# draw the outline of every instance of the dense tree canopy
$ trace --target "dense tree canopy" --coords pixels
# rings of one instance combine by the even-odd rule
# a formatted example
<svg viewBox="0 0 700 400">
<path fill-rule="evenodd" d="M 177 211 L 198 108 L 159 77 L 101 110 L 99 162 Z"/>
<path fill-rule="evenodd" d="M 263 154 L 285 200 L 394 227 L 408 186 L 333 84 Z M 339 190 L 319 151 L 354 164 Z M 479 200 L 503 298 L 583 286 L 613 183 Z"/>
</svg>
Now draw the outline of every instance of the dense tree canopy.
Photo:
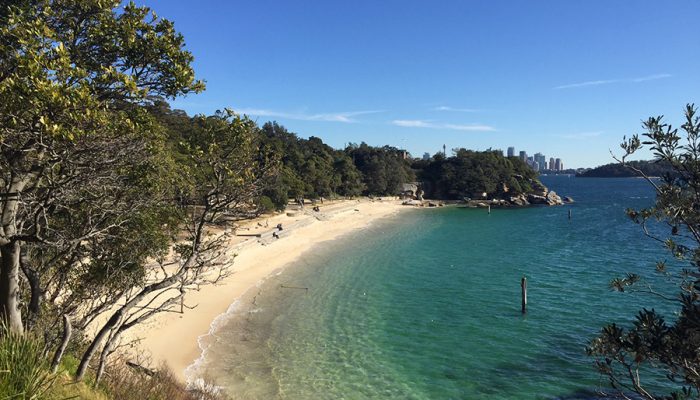
<svg viewBox="0 0 700 400">
<path fill-rule="evenodd" d="M 577 177 L 603 177 L 607 178 L 624 177 L 640 177 L 644 175 L 651 177 L 661 177 L 667 174 L 675 174 L 674 170 L 668 163 L 659 160 L 655 161 L 628 161 L 625 166 L 618 163 L 608 164 L 591 169 L 583 173 L 577 175 Z M 636 171 L 641 171 L 642 175 Z"/>
<path fill-rule="evenodd" d="M 415 175 L 410 166 L 410 162 L 406 157 L 406 152 L 390 146 L 376 147 L 369 146 L 365 142 L 359 145 L 351 144 L 344 150 L 352 159 L 358 170 L 361 172 L 366 194 L 375 195 L 398 195 L 401 191 L 401 185 L 415 180 Z"/>
<path fill-rule="evenodd" d="M 131 172 L 119 166 L 124 160 L 148 151 L 151 118 L 138 106 L 148 103 L 151 95 L 172 96 L 202 90 L 203 84 L 194 79 L 191 54 L 183 49 L 183 37 L 175 32 L 170 21 L 159 19 L 146 8 L 129 4 L 117 13 L 118 1 L 57 1 L 45 0 L 32 2 L 17 1 L 3 4 L 3 23 L 0 27 L 0 132 L 0 172 L 0 246 L 2 261 L 0 272 L 0 316 L 14 331 L 21 332 L 23 327 L 18 299 L 20 260 L 23 245 L 27 243 L 43 243 L 65 248 L 70 241 L 77 243 L 105 233 L 107 229 L 120 225 L 118 211 L 111 205 L 91 205 L 93 214 L 84 217 L 92 222 L 71 237 L 55 233 L 48 222 L 56 210 L 71 210 L 70 203 L 106 199 L 104 190 L 121 190 L 124 182 L 138 182 Z M 111 198 L 120 198 L 114 193 L 110 193 Z"/>
<path fill-rule="evenodd" d="M 506 190 L 511 194 L 525 193 L 531 190 L 528 180 L 536 178 L 536 173 L 517 157 L 505 157 L 498 151 L 486 151 L 482 152 L 463 149 L 456 149 L 454 156 L 446 158 L 440 154 L 427 161 L 418 161 L 414 163 L 414 168 L 418 169 L 418 177 L 425 185 L 426 196 L 430 198 L 459 199 L 466 197 L 471 197 L 485 192 L 490 197 L 503 195 Z"/>
</svg>

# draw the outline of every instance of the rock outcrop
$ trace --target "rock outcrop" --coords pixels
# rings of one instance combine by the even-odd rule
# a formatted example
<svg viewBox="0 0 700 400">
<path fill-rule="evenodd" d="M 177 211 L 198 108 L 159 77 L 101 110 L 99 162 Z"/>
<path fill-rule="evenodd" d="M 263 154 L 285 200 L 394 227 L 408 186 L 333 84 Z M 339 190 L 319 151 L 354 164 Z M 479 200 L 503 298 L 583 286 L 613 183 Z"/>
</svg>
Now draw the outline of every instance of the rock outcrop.
<svg viewBox="0 0 700 400">
<path fill-rule="evenodd" d="M 526 182 L 532 189 L 530 192 L 507 196 L 508 191 L 504 190 L 501 191 L 502 198 L 493 198 L 485 200 L 467 199 L 468 205 L 475 207 L 498 206 L 516 206 L 539 205 L 549 205 L 547 206 L 560 205 L 574 201 L 569 197 L 562 198 L 555 192 L 550 190 L 539 181 L 532 179 L 528 179 L 520 175 L 516 175 L 515 178 Z M 507 187 L 504 183 L 503 188 Z"/>
</svg>

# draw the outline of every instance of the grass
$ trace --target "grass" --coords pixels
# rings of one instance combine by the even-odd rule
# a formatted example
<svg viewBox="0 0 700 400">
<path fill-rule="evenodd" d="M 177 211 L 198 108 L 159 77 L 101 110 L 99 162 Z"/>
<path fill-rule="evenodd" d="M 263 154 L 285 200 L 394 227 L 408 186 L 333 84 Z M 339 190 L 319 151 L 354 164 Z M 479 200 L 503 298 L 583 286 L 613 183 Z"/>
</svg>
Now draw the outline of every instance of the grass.
<svg viewBox="0 0 700 400">
<path fill-rule="evenodd" d="M 18 335 L 0 327 L 0 400 L 66 400 L 73 399 L 98 400 L 224 400 L 222 395 L 205 391 L 190 391 L 174 377 L 171 371 L 163 367 L 150 375 L 127 366 L 123 358 L 117 356 L 106 370 L 103 381 L 98 385 L 94 385 L 91 376 L 83 382 L 75 382 L 74 376 L 79 360 L 69 353 L 64 357 L 57 373 L 51 373 L 43 344 L 31 334 Z"/>
<path fill-rule="evenodd" d="M 44 355 L 44 348 L 40 341 L 29 334 L 25 335 L 20 335 L 2 327 L 0 331 L 0 399 L 15 399 L 19 400 L 42 399 L 51 388 L 56 378 L 54 374 L 50 373 L 48 363 Z"/>
</svg>

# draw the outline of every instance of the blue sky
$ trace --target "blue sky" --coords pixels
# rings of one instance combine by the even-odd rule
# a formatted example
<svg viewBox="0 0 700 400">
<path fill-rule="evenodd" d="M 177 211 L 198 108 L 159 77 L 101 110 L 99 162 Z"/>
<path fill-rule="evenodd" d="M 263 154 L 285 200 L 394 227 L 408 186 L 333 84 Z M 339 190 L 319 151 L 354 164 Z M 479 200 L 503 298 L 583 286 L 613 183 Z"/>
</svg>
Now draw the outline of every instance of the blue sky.
<svg viewBox="0 0 700 400">
<path fill-rule="evenodd" d="M 692 0 L 656 1 L 408 1 L 232 1 L 136 0 L 137 4 L 149 5 L 158 15 L 173 20 L 195 58 L 196 75 L 208 83 L 205 93 L 175 100 L 172 106 L 193 113 L 208 113 L 227 107 L 249 115 L 260 123 L 274 119 L 302 137 L 317 136 L 337 149 L 349 142 L 405 147 L 416 156 L 441 150 L 442 145 L 480 150 L 513 146 L 530 154 L 537 152 L 563 159 L 566 167 L 588 167 L 612 162 L 609 149 L 617 154 L 623 135 L 641 132 L 641 121 L 650 116 L 665 115 L 670 123 L 679 124 L 685 103 L 700 102 L 700 28 L 697 23 L 700 2 Z"/>
</svg>

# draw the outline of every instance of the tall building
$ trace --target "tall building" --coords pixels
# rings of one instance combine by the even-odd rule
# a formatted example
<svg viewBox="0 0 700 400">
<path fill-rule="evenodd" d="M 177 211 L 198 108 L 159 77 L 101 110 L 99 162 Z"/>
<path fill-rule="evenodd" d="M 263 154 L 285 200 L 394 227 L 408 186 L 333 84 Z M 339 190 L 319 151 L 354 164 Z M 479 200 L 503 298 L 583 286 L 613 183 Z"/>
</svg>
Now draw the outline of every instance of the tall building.
<svg viewBox="0 0 700 400">
<path fill-rule="evenodd" d="M 555 170 L 560 171 L 563 169 L 562 166 L 562 162 L 560 158 L 556 158 L 555 161 Z"/>
<path fill-rule="evenodd" d="M 549 162 L 549 170 L 554 170 L 555 168 L 555 159 L 552 157 L 550 157 Z"/>
<path fill-rule="evenodd" d="M 528 157 L 526 151 L 520 151 L 519 153 L 519 157 L 523 162 L 527 162 Z"/>
<path fill-rule="evenodd" d="M 534 156 L 534 161 L 537 162 L 538 166 L 537 170 L 539 171 L 547 169 L 546 168 L 546 157 L 542 154 L 537 152 Z"/>
<path fill-rule="evenodd" d="M 508 147 L 507 152 L 507 156 L 510 157 L 514 157 L 515 155 L 515 148 L 513 147 Z"/>
</svg>

